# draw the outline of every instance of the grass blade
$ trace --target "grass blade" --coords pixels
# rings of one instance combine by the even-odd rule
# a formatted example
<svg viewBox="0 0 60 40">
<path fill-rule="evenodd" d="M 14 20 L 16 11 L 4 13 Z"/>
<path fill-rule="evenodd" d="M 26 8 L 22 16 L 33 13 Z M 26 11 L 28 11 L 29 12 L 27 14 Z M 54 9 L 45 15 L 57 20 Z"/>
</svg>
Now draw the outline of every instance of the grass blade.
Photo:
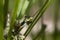
<svg viewBox="0 0 60 40">
<path fill-rule="evenodd" d="M 6 23 L 7 19 L 8 8 L 9 0 L 5 0 L 4 7 L 4 29 L 6 27 Z"/>
<path fill-rule="evenodd" d="M 58 0 L 59 1 L 55 0 L 54 3 L 54 37 L 53 35 L 54 39 L 55 40 L 57 40 L 58 35 L 57 37 L 58 33 L 58 28 L 56 27 L 58 27 L 57 23 L 58 21 L 58 17 L 59 13 L 57 12 L 59 12 L 58 8 L 59 10 L 59 5 L 60 1 Z"/>
<path fill-rule="evenodd" d="M 3 2 L 5 1 L 1 0 L 0 1 L 0 40 L 3 40 L 3 33 L 4 21 L 4 16 L 3 18 L 4 14 L 4 12 L 3 14 L 4 10 L 3 8 L 4 6 Z"/>
<path fill-rule="evenodd" d="M 26 15 L 29 15 L 29 12 L 33 4 L 33 0 L 29 0 L 29 4 L 25 12 Z"/>
<path fill-rule="evenodd" d="M 32 6 L 36 1 L 37 0 L 29 0 L 29 4 L 25 12 L 26 13 L 24 14 L 29 16 L 29 13 Z"/>
<path fill-rule="evenodd" d="M 24 4 L 23 2 L 21 10 L 18 17 L 18 19 L 24 18 L 22 17 L 25 16 L 25 12 L 28 6 L 29 2 L 28 0 L 24 0 Z"/>
<path fill-rule="evenodd" d="M 17 19 L 21 19 L 24 14 L 21 13 L 23 7 L 26 0 L 20 0 L 19 7 L 18 8 Z"/>
<path fill-rule="evenodd" d="M 12 33 L 11 35 L 12 30 L 14 27 L 14 23 L 16 19 L 17 15 L 18 7 L 20 0 L 15 0 L 15 5 L 11 15 L 11 18 L 10 29 L 9 31 L 7 40 L 12 40 L 11 37 Z"/>
</svg>

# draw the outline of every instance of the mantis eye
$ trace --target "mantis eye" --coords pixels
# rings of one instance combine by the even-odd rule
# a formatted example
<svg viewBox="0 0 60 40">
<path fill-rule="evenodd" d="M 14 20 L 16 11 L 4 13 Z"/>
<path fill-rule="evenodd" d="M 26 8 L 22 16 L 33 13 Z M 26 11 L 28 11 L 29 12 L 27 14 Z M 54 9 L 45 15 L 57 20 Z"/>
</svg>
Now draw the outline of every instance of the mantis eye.
<svg viewBox="0 0 60 40">
<path fill-rule="evenodd" d="M 28 25 L 32 22 L 33 18 L 34 17 L 29 16 L 25 16 L 25 21 Z"/>
</svg>

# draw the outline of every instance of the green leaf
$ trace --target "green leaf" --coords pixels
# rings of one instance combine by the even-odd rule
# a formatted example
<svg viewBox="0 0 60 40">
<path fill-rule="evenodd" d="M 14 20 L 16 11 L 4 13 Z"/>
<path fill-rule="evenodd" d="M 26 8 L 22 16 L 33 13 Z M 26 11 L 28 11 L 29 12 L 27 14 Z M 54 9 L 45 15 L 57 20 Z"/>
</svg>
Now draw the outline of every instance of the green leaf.
<svg viewBox="0 0 60 40">
<path fill-rule="evenodd" d="M 17 14 L 19 14 L 17 18 L 20 19 L 24 17 L 22 16 L 29 15 L 29 13 L 30 9 L 34 3 L 34 0 L 25 0 L 19 5 L 21 5 L 20 8 L 21 6 L 20 11 L 21 12 Z M 21 4 L 23 3 L 24 1 L 24 4 Z"/>
<path fill-rule="evenodd" d="M 25 12 L 29 4 L 29 1 L 26 0 L 21 11 L 21 14 L 23 14 L 22 17 L 25 13 L 26 16 Z"/>
<path fill-rule="evenodd" d="M 21 0 L 19 4 L 17 15 L 17 19 L 21 19 L 24 14 L 21 13 L 23 7 L 26 0 Z"/>
<path fill-rule="evenodd" d="M 29 4 L 25 12 L 25 15 L 29 15 L 30 10 L 32 6 L 35 2 L 35 0 L 29 0 Z"/>
</svg>

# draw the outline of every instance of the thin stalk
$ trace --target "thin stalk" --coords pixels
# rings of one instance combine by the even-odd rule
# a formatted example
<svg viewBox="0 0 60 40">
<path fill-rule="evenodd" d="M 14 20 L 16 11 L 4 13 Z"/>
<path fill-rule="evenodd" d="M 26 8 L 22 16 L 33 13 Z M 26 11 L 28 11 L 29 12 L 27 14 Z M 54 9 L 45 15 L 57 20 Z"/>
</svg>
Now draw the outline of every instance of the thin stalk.
<svg viewBox="0 0 60 40">
<path fill-rule="evenodd" d="M 42 0 L 38 0 L 39 7 L 42 7 L 44 3 L 44 1 Z M 41 18 L 41 27 L 43 27 L 43 21 L 44 19 L 43 18 L 44 14 Z M 32 39 L 36 40 L 38 38 L 35 37 L 34 39 L 32 34 L 31 33 L 32 37 Z M 35 13 L 34 15 L 36 15 Z M 41 33 L 40 32 L 40 34 L 41 34 Z M 40 37 L 39 38 L 40 40 Z"/>
<path fill-rule="evenodd" d="M 45 30 L 46 28 L 45 27 L 43 32 L 41 32 L 43 30 L 41 29 L 40 34 L 38 34 L 36 39 L 38 38 L 39 40 L 41 39 L 41 40 L 45 40 Z M 43 28 L 44 26 L 46 27 L 46 25 L 44 24 L 43 20 L 44 21 L 44 15 L 42 15 L 42 17 L 41 17 L 41 27 Z M 44 2 L 43 0 L 40 0 L 41 2 L 40 6 L 43 6 Z M 39 35 L 39 36 L 38 36 Z"/>
<path fill-rule="evenodd" d="M 14 25 L 17 15 L 18 7 L 20 0 L 16 0 L 15 3 L 15 5 L 11 15 L 11 20 L 10 25 L 10 29 L 8 33 L 8 37 L 7 40 L 14 40 L 11 38 L 12 32 L 11 34 L 13 27 L 14 29 Z"/>
<path fill-rule="evenodd" d="M 26 38 L 27 36 L 30 32 L 31 30 L 37 22 L 41 17 L 47 8 L 50 4 L 51 0 L 47 0 L 41 9 L 40 11 L 39 9 L 39 11 L 36 15 L 33 21 L 29 26 L 27 30 L 24 35 Z"/>
<path fill-rule="evenodd" d="M 16 18 L 21 19 L 23 16 L 28 15 L 29 16 L 29 12 L 33 4 L 33 0 L 26 0 L 24 1 L 23 6 L 21 9 L 20 13 L 19 13 L 19 16 Z M 24 7 L 24 3 L 27 2 L 27 4 L 26 5 L 28 6 Z M 25 8 L 25 9 L 24 8 Z M 24 9 L 24 10 L 23 9 Z"/>
<path fill-rule="evenodd" d="M 28 15 L 29 15 L 29 12 L 33 4 L 33 0 L 29 0 L 29 4 L 26 10 L 25 14 Z"/>
<path fill-rule="evenodd" d="M 59 5 L 59 0 L 58 1 L 56 0 L 55 0 L 54 5 L 55 9 L 54 7 L 54 25 L 55 29 L 54 34 L 54 40 L 57 40 L 58 31 L 57 27 L 58 17 L 58 13 Z"/>
<path fill-rule="evenodd" d="M 40 34 L 41 36 L 39 36 L 39 40 L 40 40 L 40 37 L 41 37 L 42 40 L 45 40 L 45 33 L 46 25 L 44 24 L 42 24 L 42 28 L 45 27 L 43 30 L 45 30 L 41 33 L 43 34 Z"/>
<path fill-rule="evenodd" d="M 4 6 L 4 2 L 3 4 L 4 0 L 0 0 L 0 40 L 3 40 L 3 32 L 4 28 L 3 30 L 4 24 L 4 12 L 3 14 L 4 10 L 3 8 Z"/>
<path fill-rule="evenodd" d="M 46 26 L 43 21 L 44 21 L 44 14 L 41 18 L 41 26 L 43 29 L 44 25 L 46 27 Z M 42 33 L 42 35 L 41 40 L 45 40 L 45 30 L 46 28 L 44 30 Z M 42 0 L 41 7 L 44 1 Z M 40 36 L 39 39 L 40 40 Z M 41 34 L 40 33 L 40 35 L 41 35 Z"/>
<path fill-rule="evenodd" d="M 6 27 L 6 23 L 7 19 L 8 8 L 9 0 L 5 0 L 4 5 L 4 29 Z"/>
<path fill-rule="evenodd" d="M 24 6 L 24 4 L 26 0 L 21 0 L 19 5 L 19 9 L 17 15 L 17 19 L 20 19 L 25 15 L 21 13 Z"/>
<path fill-rule="evenodd" d="M 46 40 L 45 39 L 46 34 L 45 36 L 45 30 L 42 35 L 42 40 Z"/>
<path fill-rule="evenodd" d="M 41 26 L 42 28 L 40 34 L 38 34 L 39 36 L 37 36 L 39 40 L 41 39 L 41 40 L 45 40 L 45 29 L 46 29 L 46 24 L 43 23 L 43 20 L 44 20 L 44 15 L 41 17 Z M 45 28 L 43 29 L 43 28 Z M 43 30 L 43 31 L 42 31 Z"/>
<path fill-rule="evenodd" d="M 28 6 L 29 6 L 29 1 L 27 0 L 25 0 L 24 4 L 21 11 L 21 14 L 24 14 L 26 15 L 25 12 L 26 11 Z M 29 13 L 28 12 L 28 14 L 29 14 Z M 23 16 L 24 15 L 22 15 L 22 16 Z"/>
</svg>

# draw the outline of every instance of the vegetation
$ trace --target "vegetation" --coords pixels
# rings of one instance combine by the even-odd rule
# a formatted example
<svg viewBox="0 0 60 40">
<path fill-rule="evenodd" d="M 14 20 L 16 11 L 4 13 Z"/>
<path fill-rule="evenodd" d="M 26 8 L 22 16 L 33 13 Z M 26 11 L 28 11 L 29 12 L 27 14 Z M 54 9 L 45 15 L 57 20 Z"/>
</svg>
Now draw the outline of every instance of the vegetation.
<svg viewBox="0 0 60 40">
<path fill-rule="evenodd" d="M 58 14 L 59 14 L 59 10 L 58 10 L 60 5 L 59 5 L 60 0 L 0 0 L 0 40 L 25 40 L 28 35 L 36 24 L 40 18 L 42 21 L 41 21 L 41 26 L 42 27 L 41 30 L 39 30 L 39 32 L 36 34 L 36 37 L 34 37 L 34 35 L 32 36 L 32 40 L 46 40 L 46 38 L 48 38 L 48 37 L 51 38 L 50 40 L 52 39 L 52 40 L 60 40 L 59 36 L 60 37 L 59 35 L 60 35 L 59 33 L 60 33 L 57 28 L 58 26 L 57 27 L 58 17 L 60 16 Z M 45 11 L 47 10 L 48 7 L 50 7 L 53 4 L 54 5 L 54 10 L 53 11 L 54 12 L 54 28 L 55 30 L 54 30 L 53 34 L 47 34 L 47 35 L 45 34 L 46 33 L 45 30 L 46 30 L 47 26 L 46 24 L 44 24 L 43 20 L 44 21 L 44 13 L 45 13 Z M 30 13 L 31 12 L 31 10 L 34 10 L 32 8 L 34 8 L 36 5 L 39 7 L 37 9 L 34 9 L 37 10 L 36 12 L 34 11 L 35 12 L 34 15 L 32 16 L 30 14 L 33 14 L 33 12 L 32 13 Z M 24 27 L 28 26 L 28 27 L 24 34 L 20 33 L 21 31 Z M 50 37 L 49 36 L 52 36 L 52 38 Z M 49 40 L 49 39 L 47 39 L 47 40 Z M 7 30 L 7 29 L 9 29 Z M 37 9 L 38 9 L 38 10 Z M 38 26 L 37 26 L 38 27 Z M 6 31 L 5 30 L 6 30 Z M 31 35 L 30 35 L 31 36 Z M 48 35 L 48 36 L 47 36 Z"/>
</svg>

